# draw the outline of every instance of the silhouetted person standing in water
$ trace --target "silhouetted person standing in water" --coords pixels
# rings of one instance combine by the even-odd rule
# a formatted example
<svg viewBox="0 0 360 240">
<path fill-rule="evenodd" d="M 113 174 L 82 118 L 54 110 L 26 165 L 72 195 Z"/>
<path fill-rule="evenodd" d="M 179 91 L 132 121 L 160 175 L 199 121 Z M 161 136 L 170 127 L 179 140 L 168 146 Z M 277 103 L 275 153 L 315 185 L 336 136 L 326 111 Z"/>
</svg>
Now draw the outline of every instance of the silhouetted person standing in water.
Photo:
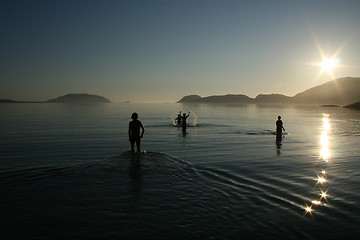
<svg viewBox="0 0 360 240">
<path fill-rule="evenodd" d="M 278 120 L 276 122 L 276 132 L 277 136 L 281 136 L 282 134 L 282 130 L 286 131 L 285 130 L 284 126 L 283 128 L 283 123 L 281 119 L 281 116 L 278 116 Z"/>
<path fill-rule="evenodd" d="M 137 152 L 140 153 L 141 151 L 140 147 L 141 143 L 141 139 L 143 136 L 145 130 L 142 124 L 138 119 L 138 115 L 137 113 L 133 113 L 131 117 L 133 120 L 129 122 L 129 127 L 128 132 L 129 140 L 131 144 L 131 151 L 134 152 L 134 146 L 136 142 L 137 148 Z M 141 128 L 141 132 L 140 134 L 140 130 Z"/>
<path fill-rule="evenodd" d="M 182 131 L 183 135 L 186 135 L 186 131 L 187 125 L 186 120 L 189 116 L 190 114 L 190 110 L 187 116 L 184 112 L 183 115 L 181 118 L 182 126 Z"/>
<path fill-rule="evenodd" d="M 180 111 L 177 117 L 176 119 L 175 117 L 175 122 L 177 125 L 178 126 L 182 125 L 181 124 L 181 119 L 182 119 L 181 115 L 181 111 Z"/>
</svg>

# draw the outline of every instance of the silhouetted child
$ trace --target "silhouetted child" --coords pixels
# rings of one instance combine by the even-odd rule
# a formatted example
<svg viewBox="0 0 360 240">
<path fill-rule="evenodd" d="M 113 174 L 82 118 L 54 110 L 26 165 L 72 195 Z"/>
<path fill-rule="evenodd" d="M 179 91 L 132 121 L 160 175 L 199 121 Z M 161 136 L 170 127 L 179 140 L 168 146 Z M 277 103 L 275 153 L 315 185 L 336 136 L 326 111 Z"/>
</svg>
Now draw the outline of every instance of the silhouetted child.
<svg viewBox="0 0 360 240">
<path fill-rule="evenodd" d="M 134 146 L 136 142 L 137 148 L 137 152 L 139 153 L 141 152 L 140 147 L 141 143 L 141 139 L 143 136 L 145 130 L 142 124 L 138 119 L 138 115 L 137 113 L 133 113 L 131 117 L 133 120 L 129 122 L 129 127 L 128 132 L 129 140 L 131 144 L 131 151 L 134 152 Z M 140 134 L 140 129 L 142 130 Z"/>
<path fill-rule="evenodd" d="M 187 126 L 186 120 L 189 116 L 190 114 L 190 110 L 187 116 L 184 112 L 183 115 L 181 118 L 182 126 L 182 132 L 184 136 L 186 134 L 186 130 Z"/>
<path fill-rule="evenodd" d="M 276 122 L 276 134 L 279 136 L 283 135 L 282 134 L 282 130 L 286 131 L 285 130 L 284 126 L 283 128 L 283 123 L 281 119 L 281 116 L 278 116 L 278 120 Z"/>
<path fill-rule="evenodd" d="M 175 117 L 175 122 L 177 125 L 178 126 L 182 125 L 181 124 L 182 117 L 181 116 L 181 111 L 180 111 L 177 117 L 176 119 Z"/>
</svg>

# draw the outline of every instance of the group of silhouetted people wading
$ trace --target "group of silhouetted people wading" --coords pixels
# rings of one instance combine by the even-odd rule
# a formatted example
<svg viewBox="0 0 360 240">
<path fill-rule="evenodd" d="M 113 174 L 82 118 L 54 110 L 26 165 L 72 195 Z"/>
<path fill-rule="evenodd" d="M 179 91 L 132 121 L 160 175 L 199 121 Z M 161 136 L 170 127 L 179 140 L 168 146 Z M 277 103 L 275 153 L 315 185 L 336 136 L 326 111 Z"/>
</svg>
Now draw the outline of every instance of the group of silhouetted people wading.
<svg viewBox="0 0 360 240">
<path fill-rule="evenodd" d="M 183 135 L 186 135 L 186 131 L 187 125 L 186 119 L 189 117 L 190 113 L 190 110 L 187 116 L 184 112 L 182 116 L 180 111 L 176 119 L 175 118 L 175 122 L 178 127 L 180 126 L 182 127 L 182 131 Z"/>
<path fill-rule="evenodd" d="M 135 142 L 137 147 L 137 152 L 140 153 L 141 151 L 140 147 L 141 145 L 141 138 L 143 137 L 145 130 L 142 123 L 138 119 L 138 115 L 137 113 L 133 113 L 131 117 L 132 119 L 133 120 L 129 122 L 129 127 L 128 132 L 129 140 L 131 144 L 131 151 L 135 153 Z M 190 114 L 190 110 L 187 116 L 184 112 L 182 116 L 181 114 L 181 110 L 178 115 L 175 119 L 175 122 L 177 126 L 182 127 L 182 132 L 185 137 L 186 133 L 187 123 L 186 120 Z M 276 131 L 277 139 L 281 139 L 283 129 L 285 132 L 285 128 L 283 127 L 283 123 L 281 119 L 281 116 L 278 116 L 278 120 L 276 122 Z"/>
</svg>

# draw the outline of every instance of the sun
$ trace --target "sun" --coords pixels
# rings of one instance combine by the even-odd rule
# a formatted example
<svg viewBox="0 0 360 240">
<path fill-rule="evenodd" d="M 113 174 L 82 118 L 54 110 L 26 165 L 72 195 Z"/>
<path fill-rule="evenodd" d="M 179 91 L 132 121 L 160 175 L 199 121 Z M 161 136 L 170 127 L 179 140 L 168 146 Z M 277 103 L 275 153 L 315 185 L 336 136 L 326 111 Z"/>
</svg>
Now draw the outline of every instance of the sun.
<svg viewBox="0 0 360 240">
<path fill-rule="evenodd" d="M 321 68 L 321 72 L 323 72 L 332 73 L 334 68 L 336 68 L 339 62 L 339 60 L 335 58 L 323 58 L 321 63 L 319 65 Z"/>
<path fill-rule="evenodd" d="M 339 71 L 344 68 L 349 67 L 342 64 L 343 60 L 341 57 L 341 53 L 348 43 L 349 39 L 340 44 L 336 49 L 332 49 L 328 48 L 325 50 L 321 45 L 317 38 L 314 35 L 314 41 L 318 51 L 319 57 L 318 61 L 309 62 L 305 63 L 314 67 L 318 69 L 316 76 L 315 74 L 311 85 L 316 85 L 320 81 L 324 81 L 329 78 L 334 79 L 341 73 Z"/>
</svg>

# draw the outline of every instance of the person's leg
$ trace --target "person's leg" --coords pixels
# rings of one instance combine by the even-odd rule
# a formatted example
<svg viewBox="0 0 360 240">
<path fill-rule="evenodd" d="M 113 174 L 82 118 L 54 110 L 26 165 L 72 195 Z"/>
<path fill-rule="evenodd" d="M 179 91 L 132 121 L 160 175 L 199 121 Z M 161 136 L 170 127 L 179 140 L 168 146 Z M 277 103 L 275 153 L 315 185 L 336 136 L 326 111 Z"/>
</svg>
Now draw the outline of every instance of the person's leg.
<svg viewBox="0 0 360 240">
<path fill-rule="evenodd" d="M 131 145 L 131 151 L 134 152 L 134 148 L 135 142 L 132 138 L 130 141 Z"/>
<path fill-rule="evenodd" d="M 140 149 L 141 141 L 139 137 L 136 141 L 137 149 L 138 153 L 142 152 L 141 151 L 141 147 Z"/>
</svg>

